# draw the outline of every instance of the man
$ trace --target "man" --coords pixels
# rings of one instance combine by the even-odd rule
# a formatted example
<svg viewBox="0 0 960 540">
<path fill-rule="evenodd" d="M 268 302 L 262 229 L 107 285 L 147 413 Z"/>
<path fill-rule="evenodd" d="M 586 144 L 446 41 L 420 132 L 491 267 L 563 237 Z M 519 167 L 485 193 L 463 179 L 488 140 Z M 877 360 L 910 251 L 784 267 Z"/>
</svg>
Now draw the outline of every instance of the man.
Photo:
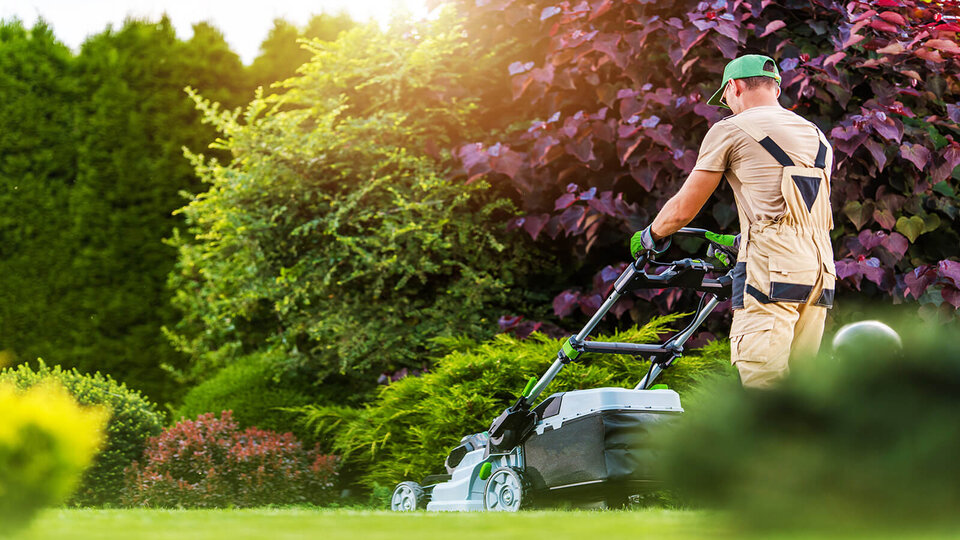
<svg viewBox="0 0 960 540">
<path fill-rule="evenodd" d="M 733 274 L 731 358 L 745 387 L 766 388 L 787 375 L 790 357 L 815 354 L 820 345 L 827 308 L 833 305 L 835 270 L 829 232 L 833 228 L 829 182 L 834 153 L 822 132 L 812 123 L 778 105 L 780 78 L 775 61 L 763 55 L 749 55 L 734 59 L 725 67 L 722 85 L 707 103 L 730 108 L 734 114 L 713 125 L 703 140 L 696 165 L 679 192 L 666 203 L 649 227 L 635 234 L 631 241 L 631 254 L 636 256 L 645 251 L 661 252 L 669 246 L 669 236 L 692 220 L 725 176 L 734 191 L 741 228 L 741 242 Z"/>
</svg>

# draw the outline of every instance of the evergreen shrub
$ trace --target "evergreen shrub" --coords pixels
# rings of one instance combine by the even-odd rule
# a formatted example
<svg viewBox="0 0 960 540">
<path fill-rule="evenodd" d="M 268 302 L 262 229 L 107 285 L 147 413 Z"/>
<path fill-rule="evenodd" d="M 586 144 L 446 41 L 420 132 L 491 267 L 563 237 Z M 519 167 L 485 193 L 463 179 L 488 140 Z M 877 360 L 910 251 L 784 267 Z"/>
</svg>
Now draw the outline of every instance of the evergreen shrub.
<svg viewBox="0 0 960 540">
<path fill-rule="evenodd" d="M 155 404 L 144 398 L 140 392 L 129 389 L 122 383 L 118 383 L 109 376 L 96 373 L 92 375 L 80 373 L 76 369 L 64 370 L 59 366 L 49 367 L 40 359 L 36 371 L 26 364 L 0 370 L 0 382 L 11 382 L 21 389 L 29 388 L 47 379 L 52 379 L 60 383 L 82 405 L 104 406 L 110 411 L 110 419 L 106 427 L 106 443 L 84 475 L 81 484 L 70 500 L 71 504 L 87 506 L 100 505 L 119 502 L 124 479 L 123 472 L 125 467 L 142 454 L 147 438 L 160 432 L 164 421 Z"/>
<path fill-rule="evenodd" d="M 255 428 L 240 429 L 229 411 L 224 411 L 219 419 L 212 413 L 202 414 L 195 420 L 183 420 L 149 441 L 142 462 L 134 462 L 128 469 L 124 503 L 133 506 L 164 507 L 246 507 L 270 504 L 323 503 L 333 498 L 338 458 L 307 449 L 290 433 L 280 434 Z"/>
<path fill-rule="evenodd" d="M 88 468 L 103 440 L 103 432 L 109 413 L 105 407 L 81 407 L 65 389 L 55 382 L 44 382 L 21 392 L 11 382 L 0 382 L 0 409 L 2 416 L 0 423 L 0 537 L 26 524 L 41 508 L 63 502 L 77 486 L 84 470 Z"/>
<path fill-rule="evenodd" d="M 204 413 L 232 410 L 232 418 L 242 427 L 258 427 L 262 429 L 280 432 L 292 432 L 302 440 L 310 432 L 298 425 L 295 415 L 280 408 L 303 406 L 310 402 L 310 397 L 296 388 L 299 384 L 286 374 L 275 374 L 276 368 L 268 361 L 256 355 L 242 358 L 222 369 L 211 378 L 192 388 L 185 396 L 183 402 L 174 414 L 174 419 L 193 418 Z"/>
<path fill-rule="evenodd" d="M 542 375 L 554 360 L 562 342 L 535 332 L 524 341 L 503 333 L 481 343 L 464 338 L 444 342 L 451 352 L 439 359 L 431 371 L 420 377 L 408 377 L 382 388 L 375 400 L 363 409 L 314 405 L 301 408 L 303 421 L 315 429 L 323 443 L 344 459 L 344 475 L 355 475 L 362 487 L 391 486 L 402 480 L 420 481 L 424 475 L 443 471 L 443 459 L 464 435 L 485 430 L 496 416 L 514 401 L 530 377 Z M 646 373 L 649 363 L 629 356 L 613 355 L 588 355 L 584 362 L 567 365 L 545 393 L 610 386 L 633 387 Z M 729 346 L 727 341 L 714 341 L 695 354 L 682 357 L 657 380 L 682 393 L 713 375 L 733 374 L 729 361 Z M 680 315 L 675 314 L 654 319 L 642 327 L 635 327 L 614 335 L 597 337 L 598 340 L 639 343 L 656 341 Z"/>
</svg>

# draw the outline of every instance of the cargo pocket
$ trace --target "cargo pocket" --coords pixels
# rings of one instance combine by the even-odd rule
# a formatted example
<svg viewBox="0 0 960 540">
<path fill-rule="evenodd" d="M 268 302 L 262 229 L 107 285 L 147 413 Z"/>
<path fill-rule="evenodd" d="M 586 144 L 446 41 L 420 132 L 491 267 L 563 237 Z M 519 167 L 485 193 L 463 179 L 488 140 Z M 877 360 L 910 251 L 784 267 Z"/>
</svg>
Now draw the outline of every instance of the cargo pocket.
<svg viewBox="0 0 960 540">
<path fill-rule="evenodd" d="M 735 365 L 740 361 L 763 362 L 767 361 L 770 348 L 770 340 L 771 332 L 774 326 L 773 317 L 765 316 L 753 318 L 735 320 L 730 334 L 731 348 L 731 363 Z"/>
<path fill-rule="evenodd" d="M 771 302 L 787 302 L 806 303 L 821 273 L 821 266 L 819 262 L 815 262 L 792 260 L 777 260 L 772 258 L 769 262 L 769 274 L 770 284 L 768 296 Z"/>
<path fill-rule="evenodd" d="M 828 308 L 832 308 L 835 294 L 836 272 L 834 261 L 830 260 L 823 263 L 823 284 L 821 293 L 815 305 Z"/>
</svg>

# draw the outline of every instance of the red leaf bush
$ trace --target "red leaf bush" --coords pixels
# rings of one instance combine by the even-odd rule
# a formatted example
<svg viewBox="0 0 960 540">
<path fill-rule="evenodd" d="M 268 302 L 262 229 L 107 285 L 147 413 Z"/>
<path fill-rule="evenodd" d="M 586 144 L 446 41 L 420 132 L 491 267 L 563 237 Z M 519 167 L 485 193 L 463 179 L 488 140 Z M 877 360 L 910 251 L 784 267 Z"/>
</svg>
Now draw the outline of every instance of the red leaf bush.
<svg viewBox="0 0 960 540">
<path fill-rule="evenodd" d="M 451 0 L 468 15 L 467 30 L 503 56 L 503 86 L 512 88 L 512 95 L 489 107 L 502 122 L 489 139 L 464 145 L 457 149 L 467 182 L 482 175 L 512 193 L 527 215 L 511 220 L 508 226 L 536 238 L 570 242 L 572 251 L 593 268 L 616 267 L 626 259 L 626 235 L 646 224 L 693 168 L 700 143 L 709 126 L 728 113 L 704 103 L 718 87 L 725 63 L 742 53 L 771 55 L 782 68 L 782 104 L 820 125 L 836 149 L 832 195 L 836 226 L 834 235 L 841 287 L 857 295 L 897 302 L 912 298 L 948 317 L 960 306 L 960 291 L 951 271 L 960 251 L 960 44 L 960 4 L 956 0 L 936 1 L 731 0 L 659 2 L 652 0 Z M 581 287 L 563 292 L 553 303 L 558 316 L 586 310 L 615 278 L 615 272 L 600 272 L 591 283 L 580 274 L 571 277 Z M 736 226 L 732 192 L 723 187 L 695 221 L 695 225 L 729 232 Z M 650 298 L 660 310 L 671 310 L 678 296 L 666 290 Z"/>
<path fill-rule="evenodd" d="M 318 504 L 328 501 L 333 496 L 338 466 L 338 458 L 307 449 L 290 433 L 280 434 L 255 428 L 240 430 L 230 411 L 224 411 L 218 419 L 211 413 L 201 415 L 195 420 L 184 420 L 148 440 L 142 463 L 134 462 L 126 471 L 127 480 L 124 503 L 132 506 L 167 507 L 244 507 L 273 504 L 310 503 Z"/>
</svg>

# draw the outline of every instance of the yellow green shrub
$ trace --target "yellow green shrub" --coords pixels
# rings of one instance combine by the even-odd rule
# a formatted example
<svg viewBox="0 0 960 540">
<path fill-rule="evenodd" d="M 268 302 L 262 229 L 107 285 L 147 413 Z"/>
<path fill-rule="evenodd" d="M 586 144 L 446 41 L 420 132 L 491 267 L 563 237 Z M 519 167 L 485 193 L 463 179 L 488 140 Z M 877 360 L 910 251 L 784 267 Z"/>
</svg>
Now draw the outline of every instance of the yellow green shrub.
<svg viewBox="0 0 960 540">
<path fill-rule="evenodd" d="M 443 472 L 444 457 L 464 435 L 485 430 L 499 413 L 512 403 L 530 377 L 542 375 L 553 362 L 562 343 L 538 332 L 523 341 L 505 333 L 480 343 L 467 338 L 456 340 L 439 340 L 450 352 L 435 361 L 430 371 L 421 377 L 407 377 L 380 389 L 379 395 L 362 409 L 319 404 L 296 408 L 305 424 L 313 428 L 327 451 L 341 456 L 347 484 L 353 479 L 362 487 L 391 486 L 402 480 L 420 480 L 424 475 Z M 650 363 L 625 355 L 588 355 L 583 362 L 571 364 L 560 373 L 545 395 L 555 392 L 611 386 L 633 387 L 646 373 Z M 657 380 L 682 394 L 711 377 L 733 375 L 729 360 L 729 341 L 714 341 L 682 357 Z M 680 321 L 682 314 L 654 318 L 643 327 L 632 327 L 616 334 L 596 337 L 600 341 L 650 343 L 658 341 Z"/>
<path fill-rule="evenodd" d="M 0 533 L 8 532 L 24 524 L 41 508 L 63 502 L 77 486 L 83 472 L 89 466 L 103 441 L 103 433 L 108 417 L 107 409 L 100 407 L 81 407 L 63 387 L 53 382 L 44 382 L 25 391 L 18 391 L 14 384 L 0 382 L 0 493 Z"/>
</svg>

